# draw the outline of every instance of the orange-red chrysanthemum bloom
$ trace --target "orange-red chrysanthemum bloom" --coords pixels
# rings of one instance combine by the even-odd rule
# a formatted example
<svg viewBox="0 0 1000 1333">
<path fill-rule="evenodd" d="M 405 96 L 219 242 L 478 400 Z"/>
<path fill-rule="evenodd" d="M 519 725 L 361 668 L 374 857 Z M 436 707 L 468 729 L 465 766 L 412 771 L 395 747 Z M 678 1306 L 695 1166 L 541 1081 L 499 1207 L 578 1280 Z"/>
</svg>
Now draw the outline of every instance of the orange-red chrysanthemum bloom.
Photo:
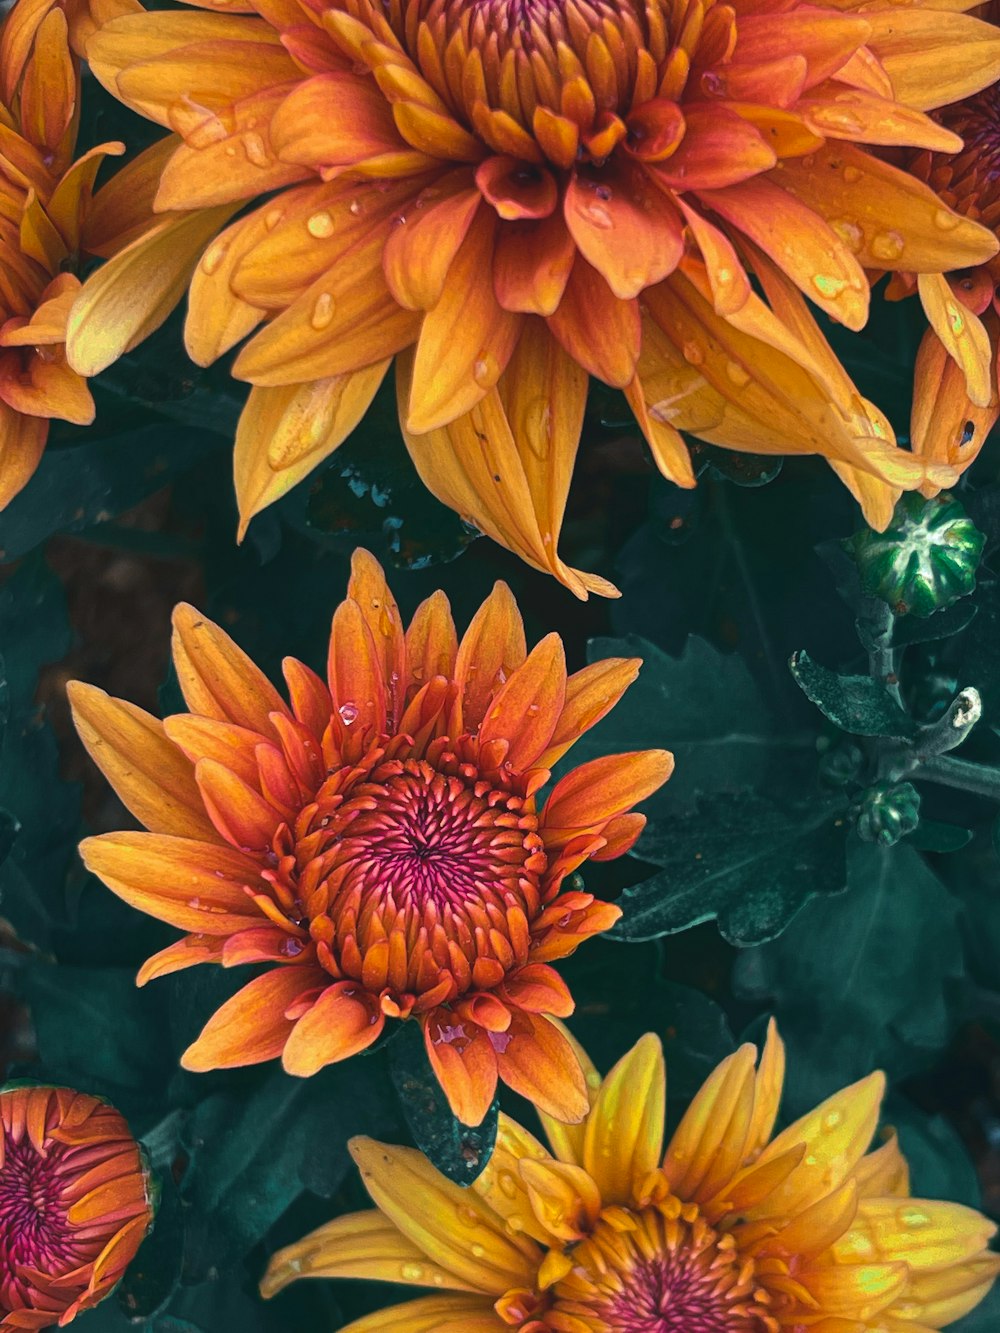
<svg viewBox="0 0 1000 1333">
<path fill-rule="evenodd" d="M 568 1128 L 541 1114 L 550 1147 L 502 1115 L 495 1154 L 471 1190 L 463 1190 L 439 1174 L 419 1152 L 355 1138 L 350 1146 L 376 1210 L 340 1217 L 274 1256 L 261 1285 L 267 1297 L 301 1277 L 365 1278 L 436 1291 L 350 1323 L 341 1333 L 661 1333 L 931 1333 L 962 1317 L 983 1299 L 1000 1269 L 1000 1257 L 985 1249 L 996 1227 L 976 1210 L 955 1204 L 910 1197 L 908 1168 L 893 1136 L 869 1153 L 885 1082 L 878 1073 L 845 1089 L 773 1137 L 784 1075 L 784 1050 L 772 1025 L 758 1068 L 754 1046 L 744 1046 L 711 1073 L 665 1146 L 665 1067 L 658 1038 L 647 1034 L 604 1079 L 587 1064 L 591 1107 L 585 1124 Z"/>
<path fill-rule="evenodd" d="M 245 1065 L 281 1056 L 287 1072 L 304 1076 L 373 1044 L 388 1018 L 419 1018 L 432 1064 L 457 1115 L 471 1124 L 482 1120 L 500 1079 L 567 1119 L 579 1119 L 586 1107 L 582 1075 L 568 1043 L 545 1015 L 566 1016 L 574 1006 L 566 986 L 549 964 L 615 922 L 620 910 L 563 881 L 586 860 L 616 857 L 635 843 L 645 819 L 630 808 L 660 786 L 673 768 L 671 755 L 658 749 L 594 760 L 562 776 L 540 808 L 537 797 L 557 759 L 617 701 L 636 675 L 638 661 L 612 658 L 567 677 L 561 641 L 552 633 L 527 654 L 520 615 L 507 587 L 498 583 L 459 645 L 445 596 L 439 592 L 422 604 L 405 633 L 380 566 L 366 551 L 356 552 L 348 595 L 334 615 L 326 683 L 295 658 L 284 661 L 289 704 L 220 629 L 184 605 L 175 614 L 174 658 L 189 712 L 160 722 L 90 686 L 70 687 L 77 727 L 92 756 L 148 833 L 112 833 L 83 842 L 85 864 L 125 901 L 191 934 L 144 964 L 140 982 L 199 962 L 269 965 L 220 1009 L 182 1059 L 190 1070 Z"/>
<path fill-rule="evenodd" d="M 951 465 L 962 472 L 977 456 L 1000 412 L 997 369 L 1000 364 L 1000 302 L 997 297 L 1000 266 L 996 258 L 943 279 L 900 273 L 890 285 L 890 295 L 900 297 L 918 287 L 931 324 L 921 344 L 916 365 L 911 432 L 914 450 L 931 460 Z M 924 151 L 913 156 L 907 166 L 916 177 L 927 182 L 952 209 L 1000 235 L 1000 85 L 994 85 L 974 96 L 944 108 L 935 115 L 942 125 L 962 137 L 964 150 L 954 153 Z M 930 497 L 940 488 L 929 482 L 922 489 Z M 967 326 L 967 337 L 955 339 L 954 332 Z"/>
<path fill-rule="evenodd" d="M 73 162 L 79 112 L 79 63 L 74 54 L 102 18 L 112 18 L 134 8 L 127 0 L 94 0 L 93 6 L 78 0 L 18 0 L 0 25 L 0 509 L 24 486 L 33 474 L 46 444 L 51 418 L 87 425 L 94 417 L 94 405 L 85 379 L 68 365 L 65 350 L 67 316 L 81 285 L 75 271 L 81 254 L 113 254 L 120 220 L 104 215 L 104 226 L 96 216 L 91 189 L 104 156 L 123 152 L 121 143 L 102 144 Z"/>
<path fill-rule="evenodd" d="M 203 2 L 227 13 L 169 12 L 125 16 L 104 25 L 86 47 L 94 73 L 121 100 L 179 135 L 159 185 L 157 208 L 225 215 L 264 192 L 267 202 L 229 226 L 204 253 L 192 280 L 186 342 L 193 359 L 205 365 L 255 331 L 234 369 L 254 386 L 237 435 L 236 484 L 244 523 L 329 455 L 363 415 L 395 355 L 402 424 L 417 470 L 440 498 L 537 567 L 553 572 L 580 596 L 609 584 L 563 565 L 556 548 L 584 410 L 588 372 L 625 391 L 662 472 L 683 487 L 695 482 L 680 428 L 732 449 L 824 455 L 880 522 L 891 512 L 878 487 L 921 485 L 927 465 L 894 447 L 884 417 L 860 397 L 827 348 L 800 294 L 853 330 L 867 320 L 870 268 L 940 272 L 987 260 L 998 248 L 992 235 L 946 208 L 931 190 L 869 151 L 868 144 L 957 149 L 959 140 L 923 113 L 980 89 L 1000 74 L 1000 37 L 990 25 L 927 2 L 873 6 L 860 0 L 625 0 L 256 0 L 251 4 Z M 159 291 L 157 267 L 180 249 L 154 245 L 131 249 L 90 280 L 72 315 L 72 363 L 90 373 L 110 363 L 149 318 L 144 286 Z M 749 272 L 757 274 L 771 307 L 751 290 Z M 194 231 L 184 259 L 195 269 Z"/>
<path fill-rule="evenodd" d="M 60 1087 L 16 1087 L 0 1091 L 0 1331 L 37 1330 L 70 1323 L 76 1315 L 100 1302 L 120 1280 L 148 1230 L 152 1217 L 144 1159 L 123 1118 L 114 1108 L 92 1096 Z"/>
</svg>

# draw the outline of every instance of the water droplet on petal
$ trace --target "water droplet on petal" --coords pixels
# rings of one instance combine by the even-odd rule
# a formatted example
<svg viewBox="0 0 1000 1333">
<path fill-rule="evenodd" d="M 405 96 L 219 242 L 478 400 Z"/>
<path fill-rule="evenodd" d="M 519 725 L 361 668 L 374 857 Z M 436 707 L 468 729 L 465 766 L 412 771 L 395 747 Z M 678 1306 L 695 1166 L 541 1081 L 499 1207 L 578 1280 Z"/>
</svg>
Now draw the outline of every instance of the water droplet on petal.
<svg viewBox="0 0 1000 1333">
<path fill-rule="evenodd" d="M 230 246 L 227 241 L 219 239 L 209 246 L 202 258 L 200 265 L 202 271 L 208 276 L 213 275 L 220 267 Z"/>
<path fill-rule="evenodd" d="M 862 171 L 858 168 L 854 166 L 846 166 L 842 172 L 845 183 L 854 184 L 858 182 L 862 177 Z"/>
<path fill-rule="evenodd" d="M 823 274 L 818 274 L 813 277 L 813 283 L 819 293 L 826 298 L 835 299 L 848 285 L 846 280 Z"/>
<path fill-rule="evenodd" d="M 264 141 L 260 133 L 252 132 L 244 135 L 243 144 L 246 156 L 252 165 L 263 167 L 270 165 L 271 159 Z"/>
<path fill-rule="evenodd" d="M 402 1278 L 406 1281 L 418 1282 L 424 1277 L 424 1270 L 421 1265 L 412 1263 L 401 1264 L 400 1273 Z"/>
<path fill-rule="evenodd" d="M 840 239 L 853 253 L 857 253 L 861 250 L 864 239 L 863 229 L 856 223 L 846 219 L 832 220 L 830 225 Z"/>
<path fill-rule="evenodd" d="M 359 710 L 356 704 L 352 702 L 345 702 L 339 707 L 338 712 L 345 726 L 351 726 L 357 719 L 359 715 Z"/>
<path fill-rule="evenodd" d="M 693 341 L 683 343 L 682 350 L 683 355 L 690 364 L 699 365 L 703 363 L 704 359 L 704 351 L 700 344 Z"/>
<path fill-rule="evenodd" d="M 750 382 L 751 376 L 744 366 L 738 362 L 731 360 L 726 363 L 726 371 L 727 377 L 736 387 L 740 388 L 744 387 Z"/>
<path fill-rule="evenodd" d="M 323 210 L 312 215 L 306 223 L 307 230 L 314 238 L 327 238 L 334 232 L 334 220 L 328 211 Z"/>
<path fill-rule="evenodd" d="M 942 208 L 936 211 L 933 218 L 934 225 L 943 231 L 951 231 L 958 227 L 962 219 L 956 214 L 950 210 Z"/>
<path fill-rule="evenodd" d="M 473 378 L 479 387 L 485 389 L 491 388 L 498 380 L 500 371 L 499 364 L 491 352 L 483 351 L 475 360 L 473 364 Z"/>
<path fill-rule="evenodd" d="M 322 291 L 316 299 L 310 321 L 313 328 L 320 331 L 325 328 L 332 322 L 334 314 L 334 304 L 332 294 Z"/>
<path fill-rule="evenodd" d="M 904 237 L 894 230 L 878 234 L 871 240 L 871 252 L 878 259 L 884 261 L 893 261 L 899 258 L 904 249 L 905 243 Z"/>
</svg>

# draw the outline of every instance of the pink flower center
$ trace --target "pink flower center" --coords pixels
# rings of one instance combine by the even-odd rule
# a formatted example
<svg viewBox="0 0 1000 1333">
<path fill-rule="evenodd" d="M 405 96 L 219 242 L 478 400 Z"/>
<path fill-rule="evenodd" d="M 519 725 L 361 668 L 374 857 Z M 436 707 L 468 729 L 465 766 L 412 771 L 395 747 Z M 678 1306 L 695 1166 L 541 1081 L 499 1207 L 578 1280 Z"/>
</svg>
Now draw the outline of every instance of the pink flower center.
<svg viewBox="0 0 1000 1333">
<path fill-rule="evenodd" d="M 19 1280 L 17 1272 L 20 1268 L 37 1269 L 51 1275 L 72 1271 L 80 1261 L 72 1229 L 67 1221 L 60 1164 L 66 1150 L 59 1144 L 49 1142 L 43 1158 L 26 1135 L 17 1143 L 6 1137 L 4 1161 L 0 1174 L 0 1311 L 22 1308 L 27 1302 L 27 1291 Z"/>
<path fill-rule="evenodd" d="M 769 1333 L 775 1326 L 767 1311 L 767 1297 L 754 1282 L 753 1265 L 742 1258 L 731 1238 L 716 1232 L 697 1214 L 690 1223 L 679 1216 L 680 1204 L 674 1198 L 661 1207 L 645 1209 L 632 1215 L 633 1229 L 624 1231 L 603 1222 L 573 1251 L 574 1269 L 554 1288 L 555 1310 L 577 1319 L 583 1325 L 615 1333 Z"/>
</svg>

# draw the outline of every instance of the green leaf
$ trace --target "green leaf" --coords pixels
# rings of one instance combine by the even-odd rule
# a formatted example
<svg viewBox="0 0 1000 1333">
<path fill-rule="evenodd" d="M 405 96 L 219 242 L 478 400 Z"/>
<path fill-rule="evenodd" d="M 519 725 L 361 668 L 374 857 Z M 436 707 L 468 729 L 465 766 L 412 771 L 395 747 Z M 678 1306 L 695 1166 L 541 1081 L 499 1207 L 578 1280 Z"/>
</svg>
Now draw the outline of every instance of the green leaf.
<svg viewBox="0 0 1000 1333">
<path fill-rule="evenodd" d="M 741 657 L 722 654 L 702 639 L 690 636 L 681 659 L 672 658 L 644 639 L 631 634 L 624 638 L 595 638 L 588 645 L 589 662 L 613 656 L 640 657 L 644 662 L 638 678 L 609 716 L 581 738 L 568 757 L 567 764 L 573 766 L 600 755 L 659 746 L 673 751 L 677 767 L 668 784 L 642 807 L 652 816 L 681 813 L 693 807 L 697 792 L 735 791 L 763 783 L 772 766 L 782 766 L 790 751 L 811 749 L 812 737 L 782 735 Z"/>
<path fill-rule="evenodd" d="M 892 848 L 852 841 L 848 856 L 848 894 L 840 898 L 815 898 L 778 939 L 739 956 L 734 979 L 737 995 L 771 1003 L 789 1047 L 789 1098 L 801 1110 L 879 1067 L 898 1077 L 925 1066 L 949 1040 L 959 1013 L 958 981 L 964 976 L 957 903 L 915 850 L 903 842 Z"/>
<path fill-rule="evenodd" d="M 205 432 L 168 423 L 151 423 L 95 440 L 86 435 L 75 447 L 47 450 L 29 484 L 0 513 L 0 559 L 10 560 L 27 553 L 55 532 L 79 532 L 101 526 L 170 482 L 178 473 L 193 465 L 208 449 L 222 447 L 219 438 Z"/>
<path fill-rule="evenodd" d="M 936 613 L 930 618 L 923 618 L 913 615 L 895 618 L 891 641 L 891 646 L 895 648 L 942 640 L 959 633 L 967 628 L 978 613 L 978 607 L 973 601 L 965 600 Z"/>
<path fill-rule="evenodd" d="M 908 836 L 907 841 L 918 850 L 926 852 L 947 853 L 956 851 L 967 845 L 973 835 L 972 830 L 937 821 L 922 819 L 916 830 Z"/>
<path fill-rule="evenodd" d="M 789 663 L 793 677 L 806 695 L 826 717 L 842 730 L 854 735 L 911 738 L 916 734 L 917 726 L 892 696 L 884 684 L 868 676 L 840 675 L 814 662 L 805 650 L 794 653 Z"/>
<path fill-rule="evenodd" d="M 386 1121 L 391 1092 L 373 1073 L 374 1061 L 355 1062 L 326 1069 L 308 1079 L 294 1078 L 274 1067 L 229 1079 L 229 1089 L 210 1095 L 194 1109 L 183 1136 L 192 1163 L 182 1185 L 182 1195 L 190 1209 L 184 1281 L 200 1282 L 247 1252 L 306 1188 L 326 1199 L 337 1190 L 351 1166 L 346 1143 L 354 1133 L 378 1134 Z"/>
<path fill-rule="evenodd" d="M 912 1192 L 915 1197 L 953 1201 L 976 1209 L 982 1205 L 981 1192 L 976 1170 L 960 1138 L 949 1121 L 940 1115 L 927 1115 L 904 1096 L 898 1094 L 889 1096 L 883 1108 L 882 1121 L 896 1129 L 902 1151 L 910 1167 Z"/>
<path fill-rule="evenodd" d="M 487 1165 L 495 1146 L 500 1103 L 495 1099 L 479 1127 L 466 1126 L 456 1119 L 428 1061 L 421 1026 L 414 1022 L 407 1022 L 393 1042 L 389 1052 L 390 1073 L 406 1119 L 416 1144 L 442 1174 L 463 1187 L 471 1185 Z"/>
<path fill-rule="evenodd" d="M 611 936 L 622 941 L 646 940 L 681 931 L 714 919 L 726 940 L 739 947 L 775 939 L 812 896 L 840 893 L 846 887 L 845 830 L 842 804 L 817 799 L 809 806 L 786 812 L 765 798 L 746 792 L 739 794 L 722 793 L 700 798 L 693 814 L 651 822 L 640 841 L 638 855 L 662 867 L 662 873 L 625 890 L 619 902 L 624 914 Z"/>
</svg>

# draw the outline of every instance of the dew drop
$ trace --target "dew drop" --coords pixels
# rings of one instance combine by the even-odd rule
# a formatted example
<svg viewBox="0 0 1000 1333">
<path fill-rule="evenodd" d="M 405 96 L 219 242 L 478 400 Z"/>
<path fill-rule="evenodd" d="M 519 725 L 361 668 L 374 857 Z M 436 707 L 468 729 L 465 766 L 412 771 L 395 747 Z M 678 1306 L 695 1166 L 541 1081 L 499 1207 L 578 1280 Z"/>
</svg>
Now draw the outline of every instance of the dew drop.
<svg viewBox="0 0 1000 1333">
<path fill-rule="evenodd" d="M 400 1271 L 401 1277 L 406 1281 L 419 1282 L 424 1276 L 424 1268 L 418 1264 L 406 1263 L 401 1266 Z"/>
<path fill-rule="evenodd" d="M 202 258 L 200 265 L 201 270 L 209 277 L 217 272 L 223 261 L 228 249 L 228 242 L 219 239 L 209 246 Z"/>
<path fill-rule="evenodd" d="M 905 1206 L 898 1209 L 897 1216 L 900 1224 L 907 1228 L 915 1229 L 928 1225 L 931 1220 L 930 1216 L 922 1210 L 911 1206 Z"/>
<path fill-rule="evenodd" d="M 726 363 L 726 373 L 728 378 L 736 387 L 740 388 L 744 387 L 749 383 L 751 378 L 750 374 L 743 365 L 735 361 L 731 360 Z"/>
<path fill-rule="evenodd" d="M 359 710 L 356 704 L 352 702 L 345 702 L 339 707 L 338 712 L 345 726 L 351 726 L 357 719 L 359 715 Z"/>
<path fill-rule="evenodd" d="M 812 280 L 814 285 L 821 295 L 834 300 L 848 285 L 846 280 L 823 274 L 816 274 Z"/>
<path fill-rule="evenodd" d="M 858 253 L 862 248 L 864 237 L 863 229 L 856 223 L 846 219 L 839 219 L 831 222 L 831 226 L 837 235 L 853 253 Z"/>
<path fill-rule="evenodd" d="M 950 329 L 956 337 L 963 335 L 966 330 L 966 323 L 964 317 L 957 306 L 953 303 L 948 301 L 945 307 Z"/>
<path fill-rule="evenodd" d="M 943 208 L 937 210 L 933 217 L 934 226 L 943 231 L 951 231 L 958 227 L 962 219 L 952 211 Z"/>
<path fill-rule="evenodd" d="M 324 210 L 313 214 L 308 220 L 306 224 L 308 233 L 318 239 L 329 237 L 334 232 L 334 222 L 330 213 Z"/>
<path fill-rule="evenodd" d="M 270 163 L 271 159 L 262 136 L 258 133 L 252 132 L 244 135 L 243 144 L 246 157 L 251 164 L 260 167 L 267 167 Z"/>
<path fill-rule="evenodd" d="M 683 343 L 682 350 L 683 355 L 690 364 L 699 365 L 703 363 L 704 359 L 704 350 L 699 344 L 693 341 Z"/>
<path fill-rule="evenodd" d="M 884 261 L 894 261 L 902 254 L 905 244 L 904 237 L 894 230 L 878 234 L 871 240 L 871 252 L 878 259 Z"/>
<path fill-rule="evenodd" d="M 862 173 L 860 169 L 854 166 L 846 166 L 842 173 L 845 183 L 852 184 L 857 183 L 862 177 Z"/>
<path fill-rule="evenodd" d="M 596 203 L 587 204 L 585 211 L 588 218 L 598 229 L 607 230 L 613 228 L 613 220 L 608 210 Z"/>
<path fill-rule="evenodd" d="M 471 1252 L 474 1257 L 478 1259 L 482 1259 L 485 1257 L 486 1253 L 485 1247 L 478 1243 L 471 1246 Z"/>
<path fill-rule="evenodd" d="M 349 205 L 349 210 L 352 215 L 356 217 L 361 216 L 364 210 L 363 205 L 360 200 L 354 198 Z"/>
<path fill-rule="evenodd" d="M 518 1183 L 512 1172 L 508 1171 L 503 1171 L 499 1174 L 498 1183 L 501 1192 L 509 1198 L 512 1199 L 518 1196 L 519 1190 Z"/>
<path fill-rule="evenodd" d="M 823 1124 L 823 1128 L 828 1131 L 832 1131 L 839 1127 L 843 1121 L 843 1114 L 838 1110 L 832 1110 L 824 1117 Z"/>
<path fill-rule="evenodd" d="M 499 377 L 499 365 L 493 354 L 484 350 L 476 359 L 473 364 L 473 377 L 478 386 L 485 389 L 491 388 L 496 382 Z"/>
<path fill-rule="evenodd" d="M 316 299 L 310 321 L 313 328 L 319 330 L 326 328 L 332 322 L 334 313 L 334 302 L 331 294 L 323 291 Z"/>
</svg>

